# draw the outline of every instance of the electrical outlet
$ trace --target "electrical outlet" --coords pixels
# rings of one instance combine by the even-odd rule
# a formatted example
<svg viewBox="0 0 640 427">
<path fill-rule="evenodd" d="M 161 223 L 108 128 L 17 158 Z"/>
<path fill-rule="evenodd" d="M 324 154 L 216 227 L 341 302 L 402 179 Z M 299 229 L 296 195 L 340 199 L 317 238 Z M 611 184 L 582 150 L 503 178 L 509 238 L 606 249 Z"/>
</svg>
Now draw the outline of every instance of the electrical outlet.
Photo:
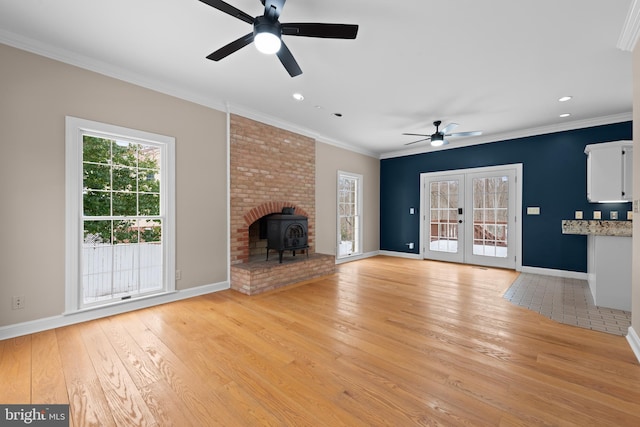
<svg viewBox="0 0 640 427">
<path fill-rule="evenodd" d="M 23 309 L 25 305 L 25 298 L 22 294 L 22 296 L 13 296 L 12 301 L 12 309 L 15 310 L 19 309 Z"/>
<path fill-rule="evenodd" d="M 175 280 L 181 280 L 181 270 L 176 270 L 175 273 Z"/>
</svg>

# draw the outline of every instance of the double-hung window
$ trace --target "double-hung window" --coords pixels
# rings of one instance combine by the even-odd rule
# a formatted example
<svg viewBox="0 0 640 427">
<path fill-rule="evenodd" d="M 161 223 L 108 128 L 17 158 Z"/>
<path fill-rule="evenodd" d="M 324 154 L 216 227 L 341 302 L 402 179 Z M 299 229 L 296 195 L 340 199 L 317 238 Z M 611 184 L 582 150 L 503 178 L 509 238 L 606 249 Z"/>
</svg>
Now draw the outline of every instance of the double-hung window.
<svg viewBox="0 0 640 427">
<path fill-rule="evenodd" d="M 338 172 L 337 205 L 337 258 L 344 258 L 361 254 L 362 248 L 362 175 L 340 171 Z"/>
<path fill-rule="evenodd" d="M 175 289 L 174 213 L 175 151 L 174 138 L 67 116 L 66 127 L 67 220 L 66 267 L 66 313 L 171 291 Z"/>
</svg>

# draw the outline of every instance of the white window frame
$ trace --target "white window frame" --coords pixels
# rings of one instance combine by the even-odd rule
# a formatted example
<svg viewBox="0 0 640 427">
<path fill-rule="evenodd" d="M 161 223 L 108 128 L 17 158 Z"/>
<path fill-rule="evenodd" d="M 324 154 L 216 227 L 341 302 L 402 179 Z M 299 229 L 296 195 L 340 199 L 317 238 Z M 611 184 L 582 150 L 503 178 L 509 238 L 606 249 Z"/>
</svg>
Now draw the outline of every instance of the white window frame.
<svg viewBox="0 0 640 427">
<path fill-rule="evenodd" d="M 67 116 L 66 121 L 66 152 L 65 165 L 66 181 L 65 250 L 65 315 L 87 310 L 116 305 L 169 293 L 175 291 L 175 138 L 133 129 Z M 160 203 L 160 212 L 163 217 L 163 288 L 155 293 L 118 301 L 110 301 L 105 304 L 83 307 L 80 295 L 82 283 L 81 269 L 82 233 L 83 221 L 82 212 L 83 168 L 83 137 L 85 133 L 110 139 L 120 138 L 130 141 L 159 146 L 162 151 L 161 164 L 162 177 Z"/>
<path fill-rule="evenodd" d="M 336 189 L 336 258 L 342 260 L 362 255 L 363 251 L 363 176 L 356 173 L 347 172 L 338 170 L 337 174 Z M 357 226 L 355 230 L 357 249 L 349 254 L 341 255 L 339 247 L 341 239 L 339 202 L 340 203 L 340 177 L 345 177 L 355 179 L 357 180 L 357 205 L 356 207 L 358 212 L 357 217 Z"/>
</svg>

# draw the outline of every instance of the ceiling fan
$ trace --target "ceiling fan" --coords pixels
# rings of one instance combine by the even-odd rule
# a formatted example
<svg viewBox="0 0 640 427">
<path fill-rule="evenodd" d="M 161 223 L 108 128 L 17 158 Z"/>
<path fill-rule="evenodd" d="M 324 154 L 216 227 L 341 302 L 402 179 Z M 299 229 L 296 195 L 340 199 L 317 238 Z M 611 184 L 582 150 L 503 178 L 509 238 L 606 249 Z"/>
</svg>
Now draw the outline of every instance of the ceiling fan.
<svg viewBox="0 0 640 427">
<path fill-rule="evenodd" d="M 344 39 L 355 39 L 358 31 L 358 25 L 317 23 L 279 23 L 279 17 L 286 0 L 260 0 L 265 7 L 263 16 L 253 17 L 221 0 L 199 0 L 206 4 L 245 22 L 253 25 L 253 31 L 226 45 L 207 56 L 209 60 L 218 61 L 235 52 L 249 44 L 254 42 L 259 51 L 270 54 L 276 54 L 292 78 L 303 73 L 286 44 L 281 39 L 281 35 Z"/>
<path fill-rule="evenodd" d="M 444 138 L 447 137 L 476 136 L 483 134 L 481 131 L 473 131 L 467 132 L 449 133 L 454 129 L 460 125 L 456 123 L 450 123 L 441 130 L 438 129 L 442 122 L 438 119 L 432 123 L 436 128 L 436 132 L 430 135 L 409 133 L 403 133 L 403 135 L 418 136 L 424 137 L 424 138 L 404 144 L 409 145 L 424 141 L 431 141 L 431 145 L 435 147 L 450 143 Z"/>
</svg>

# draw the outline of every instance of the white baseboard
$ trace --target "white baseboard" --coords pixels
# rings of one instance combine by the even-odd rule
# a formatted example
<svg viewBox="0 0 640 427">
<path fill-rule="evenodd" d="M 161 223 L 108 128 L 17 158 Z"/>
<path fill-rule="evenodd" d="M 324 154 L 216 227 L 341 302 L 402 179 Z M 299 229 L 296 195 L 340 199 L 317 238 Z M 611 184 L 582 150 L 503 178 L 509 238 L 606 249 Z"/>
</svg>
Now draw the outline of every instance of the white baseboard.
<svg viewBox="0 0 640 427">
<path fill-rule="evenodd" d="M 358 260 L 373 257 L 379 255 L 379 251 L 372 251 L 374 252 L 369 252 L 352 256 L 341 258 L 337 258 L 336 256 L 336 264 L 340 264 L 344 263 Z"/>
<path fill-rule="evenodd" d="M 535 267 L 522 266 L 520 272 L 527 273 L 557 277 L 584 280 L 586 281 L 588 277 L 587 273 L 581 272 L 568 271 L 562 270 L 550 269 Z"/>
<path fill-rule="evenodd" d="M 392 251 L 381 250 L 378 255 L 382 255 L 395 257 L 406 258 L 411 259 L 422 260 L 423 258 L 421 254 L 417 254 L 401 252 Z"/>
<path fill-rule="evenodd" d="M 640 338 L 632 327 L 629 327 L 627 336 L 626 337 L 635 355 L 639 362 L 640 362 Z"/>
<path fill-rule="evenodd" d="M 219 283 L 201 286 L 136 300 L 131 300 L 115 305 L 72 313 L 49 317 L 7 326 L 0 327 L 0 340 L 6 339 L 38 332 L 114 315 L 198 296 L 231 288 L 230 287 L 229 281 Z"/>
</svg>

